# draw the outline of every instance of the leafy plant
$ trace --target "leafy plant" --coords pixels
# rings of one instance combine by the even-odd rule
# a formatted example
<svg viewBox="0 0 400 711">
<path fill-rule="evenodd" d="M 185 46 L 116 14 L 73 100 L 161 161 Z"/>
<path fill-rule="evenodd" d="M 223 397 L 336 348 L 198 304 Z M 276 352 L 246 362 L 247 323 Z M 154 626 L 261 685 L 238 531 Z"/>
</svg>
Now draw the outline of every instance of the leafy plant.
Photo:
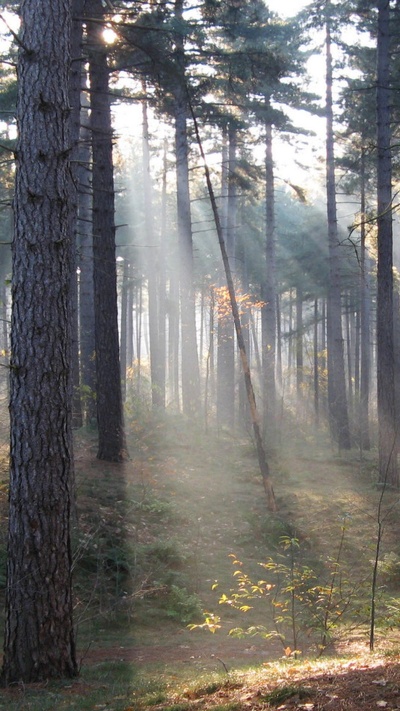
<svg viewBox="0 0 400 711">
<path fill-rule="evenodd" d="M 175 585 L 171 585 L 167 601 L 167 616 L 173 619 L 178 619 L 183 624 L 188 624 L 197 616 L 201 615 L 200 598 L 194 593 L 190 593 L 186 588 Z"/>
<path fill-rule="evenodd" d="M 248 613 L 261 601 L 266 601 L 268 608 L 261 611 L 261 617 L 265 619 L 267 611 L 272 624 L 257 624 L 246 627 L 233 627 L 228 634 L 235 636 L 261 636 L 266 639 L 275 637 L 281 640 L 286 655 L 297 657 L 301 640 L 305 635 L 315 638 L 320 652 L 326 648 L 355 597 L 356 586 L 349 583 L 342 573 L 341 561 L 345 532 L 344 524 L 336 558 L 328 560 L 328 578 L 321 582 L 314 569 L 302 562 L 300 544 L 297 538 L 281 536 L 281 553 L 259 565 L 268 572 L 268 579 L 253 580 L 243 569 L 243 564 L 232 554 L 232 561 L 236 568 L 233 574 L 236 581 L 236 587 L 230 590 L 229 595 L 224 593 L 220 595 L 219 604 L 229 606 L 243 613 Z M 203 624 L 190 624 L 189 629 L 201 628 L 215 633 L 221 626 L 221 617 L 205 611 Z M 219 586 L 216 582 L 214 589 Z"/>
</svg>

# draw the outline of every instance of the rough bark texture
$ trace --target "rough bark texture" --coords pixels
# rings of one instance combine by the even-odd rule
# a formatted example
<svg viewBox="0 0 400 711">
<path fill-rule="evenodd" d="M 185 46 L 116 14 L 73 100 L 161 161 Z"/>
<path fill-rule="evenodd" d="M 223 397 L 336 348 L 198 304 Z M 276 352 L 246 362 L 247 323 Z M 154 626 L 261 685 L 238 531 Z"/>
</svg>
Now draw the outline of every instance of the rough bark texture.
<svg viewBox="0 0 400 711">
<path fill-rule="evenodd" d="M 184 43 L 182 34 L 177 31 L 175 52 L 178 71 L 177 81 L 174 91 L 175 144 L 176 156 L 177 196 L 177 212 L 180 258 L 180 297 L 182 345 L 182 402 L 184 414 L 193 415 L 200 412 L 200 381 L 196 334 L 195 309 L 195 298 L 193 280 L 193 254 L 192 231 L 190 203 L 187 124 L 188 102 L 186 92 L 185 79 Z M 175 15 L 178 22 L 182 23 L 183 0 L 175 0 Z"/>
<path fill-rule="evenodd" d="M 80 122 L 80 104 L 82 57 L 82 37 L 83 33 L 82 20 L 82 14 L 85 0 L 72 0 L 71 58 L 69 77 L 69 95 L 71 110 L 71 168 L 74 184 L 77 185 L 78 179 L 78 165 Z M 79 344 L 78 293 L 78 282 L 76 269 L 77 263 L 77 232 L 78 202 L 76 192 L 75 198 L 71 204 L 71 227 L 74 237 L 71 247 L 71 290 L 72 332 L 71 336 L 72 360 L 73 366 L 72 370 L 73 406 L 73 427 L 78 428 L 83 425 L 83 416 L 80 381 Z"/>
<path fill-rule="evenodd" d="M 379 0 L 378 5 L 377 95 L 377 200 L 378 217 L 377 316 L 377 376 L 379 435 L 379 481 L 398 487 L 397 452 L 398 447 L 395 420 L 394 342 L 393 323 L 393 256 L 392 252 L 393 242 L 391 205 L 392 201 L 392 173 L 390 111 L 391 100 L 390 93 L 390 38 L 389 29 L 390 9 L 389 0 Z"/>
<path fill-rule="evenodd" d="M 329 17 L 330 5 L 327 1 L 326 38 L 326 112 L 327 120 L 326 165 L 327 206 L 329 258 L 329 276 L 327 324 L 328 354 L 328 397 L 330 425 L 332 437 L 337 443 L 340 449 L 347 449 L 351 447 L 344 364 L 344 349 L 341 318 L 341 287 L 340 264 L 341 259 L 338 235 L 336 199 L 333 124 L 332 74 L 331 38 Z"/>
<path fill-rule="evenodd" d="M 22 42 L 19 58 L 18 113 L 19 132 L 15 203 L 15 231 L 13 247 L 13 280 L 11 391 L 10 400 L 11 438 L 9 524 L 3 683 L 32 682 L 59 676 L 74 676 L 77 672 L 72 618 L 71 559 L 69 529 L 73 467 L 70 400 L 71 322 L 69 303 L 71 280 L 71 222 L 69 213 L 72 196 L 69 157 L 69 120 L 68 81 L 71 4 L 68 0 L 26 0 L 21 4 Z"/>
<path fill-rule="evenodd" d="M 78 192 L 78 225 L 80 278 L 79 283 L 79 311 L 80 333 L 80 374 L 84 414 L 84 418 L 87 425 L 94 425 L 97 417 L 95 396 L 96 390 L 94 303 L 93 265 L 92 207 L 91 156 L 89 121 L 87 106 L 85 106 L 82 113 L 81 139 L 79 149 Z"/>
<path fill-rule="evenodd" d="M 109 75 L 107 60 L 107 50 L 102 37 L 102 23 L 97 21 L 88 21 L 87 28 L 89 63 L 93 174 L 93 238 L 96 372 L 97 376 L 97 413 L 99 444 L 97 458 L 109 461 L 120 461 L 124 458 L 125 444 L 123 424 L 122 396 L 120 377 L 116 266 L 115 239 L 114 200 L 111 111 L 108 83 Z M 87 0 L 86 13 L 91 18 L 101 20 L 103 16 L 103 8 L 101 0 Z"/>
</svg>

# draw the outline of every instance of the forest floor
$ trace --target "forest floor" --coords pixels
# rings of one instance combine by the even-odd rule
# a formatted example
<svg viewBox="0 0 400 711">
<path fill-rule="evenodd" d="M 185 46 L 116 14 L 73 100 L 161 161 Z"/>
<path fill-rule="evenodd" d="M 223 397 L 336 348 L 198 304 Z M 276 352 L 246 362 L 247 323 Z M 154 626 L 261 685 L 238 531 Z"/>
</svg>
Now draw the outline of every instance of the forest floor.
<svg viewBox="0 0 400 711">
<path fill-rule="evenodd" d="M 113 711 L 152 709 L 168 711 L 263 709 L 400 709 L 400 638 L 396 630 L 400 614 L 396 592 L 400 586 L 400 523 L 398 495 L 377 490 L 374 452 L 361 462 L 357 451 L 342 456 L 298 432 L 295 425 L 285 440 L 285 451 L 270 457 L 279 513 L 268 513 L 253 448 L 248 439 L 199 432 L 196 428 L 173 419 L 130 426 L 130 459 L 122 465 L 105 464 L 95 459 L 95 439 L 86 433 L 76 434 L 76 469 L 79 523 L 76 535 L 76 616 L 81 674 L 76 681 L 61 685 L 40 685 L 4 691 L 0 696 L 0 709 L 31 711 L 53 709 L 107 709 Z M 277 580 L 259 563 L 287 561 L 283 541 L 295 541 L 300 571 L 310 570 L 325 585 L 325 608 L 332 639 L 320 657 L 321 630 L 295 616 L 296 634 L 275 621 L 270 597 L 250 601 L 247 613 L 219 604 L 220 595 L 236 590 L 235 570 L 248 573 L 252 580 Z M 382 525 L 375 652 L 369 653 L 369 600 L 379 521 Z M 188 622 L 203 623 L 202 610 L 220 616 L 220 627 L 214 634 L 199 628 L 189 631 Z M 241 639 L 228 635 L 232 628 L 262 625 L 272 637 L 244 635 Z M 334 626 L 334 614 L 341 618 L 342 625 Z M 326 602 L 333 579 L 334 595 Z"/>
</svg>

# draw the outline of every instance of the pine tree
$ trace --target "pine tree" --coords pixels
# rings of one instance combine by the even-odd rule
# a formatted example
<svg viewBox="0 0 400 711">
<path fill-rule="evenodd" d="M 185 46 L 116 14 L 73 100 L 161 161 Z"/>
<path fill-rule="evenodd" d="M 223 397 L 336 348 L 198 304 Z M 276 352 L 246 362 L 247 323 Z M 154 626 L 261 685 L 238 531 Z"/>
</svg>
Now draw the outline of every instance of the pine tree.
<svg viewBox="0 0 400 711">
<path fill-rule="evenodd" d="M 71 4 L 66 0 L 24 0 L 21 4 L 22 28 L 19 53 L 18 134 L 12 290 L 13 294 L 11 384 L 10 408 L 11 432 L 9 520 L 3 684 L 37 682 L 50 677 L 73 676 L 77 673 L 72 614 L 70 523 L 73 470 L 71 415 L 71 324 L 70 301 L 71 271 L 71 235 L 70 205 L 74 198 L 70 172 L 68 73 L 70 57 Z"/>
</svg>

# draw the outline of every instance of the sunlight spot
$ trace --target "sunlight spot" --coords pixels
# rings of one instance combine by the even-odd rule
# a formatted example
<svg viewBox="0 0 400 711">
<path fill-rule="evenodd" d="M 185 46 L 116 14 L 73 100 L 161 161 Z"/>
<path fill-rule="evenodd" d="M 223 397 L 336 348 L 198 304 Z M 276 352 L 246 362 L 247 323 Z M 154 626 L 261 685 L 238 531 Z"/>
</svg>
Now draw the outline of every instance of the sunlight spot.
<svg viewBox="0 0 400 711">
<path fill-rule="evenodd" d="M 104 40 L 108 46 L 112 44 L 117 40 L 118 36 L 115 32 L 111 27 L 104 28 L 103 35 Z"/>
</svg>

